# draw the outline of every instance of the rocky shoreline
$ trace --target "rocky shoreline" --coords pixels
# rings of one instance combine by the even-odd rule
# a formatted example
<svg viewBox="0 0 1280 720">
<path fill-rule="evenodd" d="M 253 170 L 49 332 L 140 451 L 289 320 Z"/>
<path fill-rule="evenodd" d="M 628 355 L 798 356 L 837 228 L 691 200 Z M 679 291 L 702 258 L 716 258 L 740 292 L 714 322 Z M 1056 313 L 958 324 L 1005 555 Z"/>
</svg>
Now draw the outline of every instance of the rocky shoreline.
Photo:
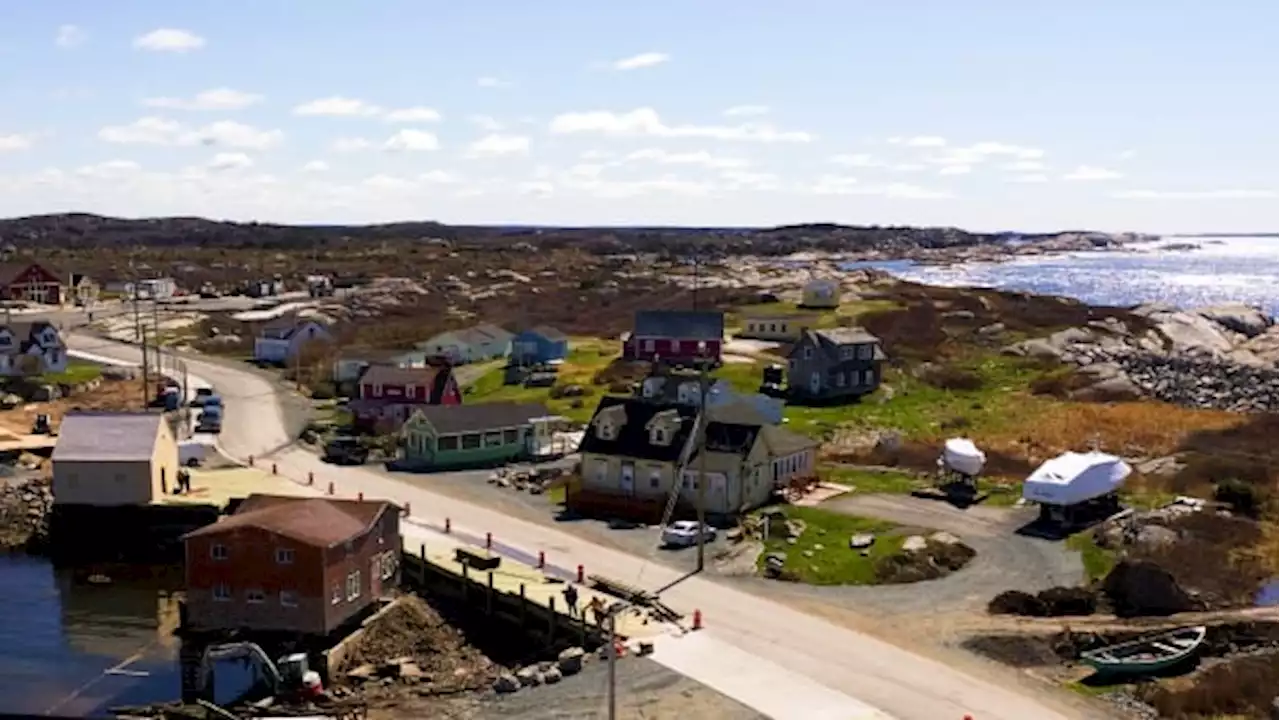
<svg viewBox="0 0 1280 720">
<path fill-rule="evenodd" d="M 53 503 L 52 489 L 49 480 L 44 478 L 35 478 L 25 481 L 0 485 L 0 551 L 19 550 L 35 550 L 42 546 L 48 538 L 49 529 L 48 520 Z"/>
<path fill-rule="evenodd" d="M 1044 338 L 1025 340 L 1004 348 L 1005 354 L 1059 361 L 1077 369 L 1077 382 L 1071 390 L 1072 398 L 1115 401 L 1150 398 L 1186 407 L 1219 409 L 1237 412 L 1276 412 L 1280 405 L 1277 392 L 1280 333 L 1275 320 L 1258 309 L 1242 305 L 1223 305 L 1184 311 L 1154 303 L 1133 309 L 1134 322 L 1127 323 L 1114 318 L 1060 331 Z"/>
</svg>

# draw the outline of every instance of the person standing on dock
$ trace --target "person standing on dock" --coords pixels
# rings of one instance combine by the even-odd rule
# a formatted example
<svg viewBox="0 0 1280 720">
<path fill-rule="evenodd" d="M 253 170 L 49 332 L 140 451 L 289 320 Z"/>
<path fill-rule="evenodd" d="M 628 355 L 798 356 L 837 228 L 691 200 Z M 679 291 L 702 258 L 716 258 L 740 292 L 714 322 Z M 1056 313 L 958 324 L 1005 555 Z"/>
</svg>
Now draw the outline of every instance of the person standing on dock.
<svg viewBox="0 0 1280 720">
<path fill-rule="evenodd" d="M 569 584 L 563 592 L 567 605 L 570 618 L 577 616 L 577 602 L 579 597 L 577 588 L 573 584 Z"/>
</svg>

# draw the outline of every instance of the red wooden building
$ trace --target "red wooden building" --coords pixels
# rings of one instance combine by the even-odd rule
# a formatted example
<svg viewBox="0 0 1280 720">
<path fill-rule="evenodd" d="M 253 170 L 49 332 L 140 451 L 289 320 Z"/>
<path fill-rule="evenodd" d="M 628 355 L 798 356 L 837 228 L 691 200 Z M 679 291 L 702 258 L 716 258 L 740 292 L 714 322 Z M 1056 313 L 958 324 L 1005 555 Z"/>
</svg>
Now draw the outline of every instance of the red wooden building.
<svg viewBox="0 0 1280 720">
<path fill-rule="evenodd" d="M 717 311 L 662 311 L 641 311 L 636 314 L 633 331 L 624 335 L 622 353 L 624 360 L 662 361 L 671 365 L 699 366 L 703 364 L 720 365 L 724 333 L 724 314 Z"/>
<path fill-rule="evenodd" d="M 460 405 L 462 401 L 461 392 L 449 362 L 435 360 L 425 367 L 402 367 L 387 365 L 370 365 L 357 381 L 358 397 L 349 404 L 357 427 L 371 428 L 383 423 L 398 428 L 413 412 L 415 408 L 424 405 Z"/>
<path fill-rule="evenodd" d="M 29 262 L 17 262 L 15 263 L 0 263 L 0 293 L 5 299 L 55 305 L 61 304 L 63 300 L 63 280 L 58 273 L 37 263 Z"/>
<path fill-rule="evenodd" d="M 398 583 L 399 554 L 402 550 L 398 507 L 388 502 L 252 495 L 231 515 L 184 536 L 185 548 L 187 628 L 194 630 L 241 630 L 290 632 L 325 636 L 360 614 Z"/>
</svg>

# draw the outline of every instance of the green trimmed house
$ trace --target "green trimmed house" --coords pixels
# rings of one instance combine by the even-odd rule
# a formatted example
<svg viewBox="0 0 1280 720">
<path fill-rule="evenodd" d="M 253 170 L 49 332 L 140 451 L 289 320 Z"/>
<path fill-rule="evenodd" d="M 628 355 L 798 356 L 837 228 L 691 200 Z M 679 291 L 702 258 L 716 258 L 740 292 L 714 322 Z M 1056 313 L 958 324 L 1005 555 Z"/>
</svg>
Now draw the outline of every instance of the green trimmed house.
<svg viewBox="0 0 1280 720">
<path fill-rule="evenodd" d="M 553 427 L 560 418 L 551 416 L 543 405 L 501 402 L 469 405 L 420 406 L 413 413 L 401 428 L 401 460 L 396 464 L 406 469 L 425 470 L 444 470 L 496 466 L 537 457 L 548 443 Z"/>
</svg>

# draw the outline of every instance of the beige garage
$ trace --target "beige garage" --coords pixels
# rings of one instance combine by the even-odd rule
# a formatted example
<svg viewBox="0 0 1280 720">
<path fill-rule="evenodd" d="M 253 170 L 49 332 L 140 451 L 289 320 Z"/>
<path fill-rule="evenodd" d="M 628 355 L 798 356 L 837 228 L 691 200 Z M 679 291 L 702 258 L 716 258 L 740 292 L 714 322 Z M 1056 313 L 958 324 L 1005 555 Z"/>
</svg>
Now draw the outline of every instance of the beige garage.
<svg viewBox="0 0 1280 720">
<path fill-rule="evenodd" d="M 59 505 L 120 506 L 149 504 L 174 488 L 180 467 L 177 444 L 167 421 L 161 413 L 80 412 L 69 414 L 63 419 L 52 458 L 54 504 Z"/>
</svg>

